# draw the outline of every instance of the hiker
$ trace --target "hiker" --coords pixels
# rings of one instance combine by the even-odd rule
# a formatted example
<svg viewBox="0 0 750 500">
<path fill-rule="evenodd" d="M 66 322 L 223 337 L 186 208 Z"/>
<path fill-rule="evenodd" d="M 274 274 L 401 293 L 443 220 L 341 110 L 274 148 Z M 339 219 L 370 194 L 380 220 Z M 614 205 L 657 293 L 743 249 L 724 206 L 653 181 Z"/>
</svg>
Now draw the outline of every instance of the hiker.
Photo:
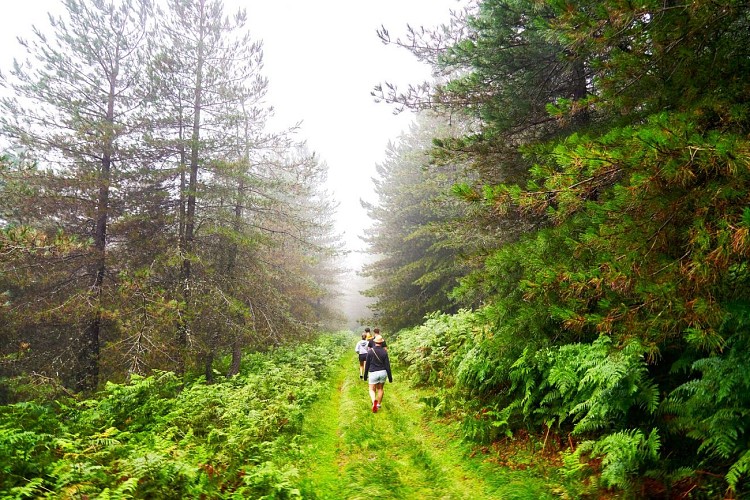
<svg viewBox="0 0 750 500">
<path fill-rule="evenodd" d="M 370 337 L 368 347 L 373 349 L 374 345 L 373 337 Z M 380 331 L 379 328 L 375 328 L 373 332 L 375 337 L 376 336 L 380 335 Z M 384 339 L 382 347 L 386 349 L 387 351 L 387 344 Z"/>
<path fill-rule="evenodd" d="M 369 328 L 366 328 L 364 333 L 362 333 L 360 342 L 359 340 L 355 347 L 355 351 L 358 355 L 359 365 L 359 378 L 364 380 L 364 367 L 366 359 L 367 353 L 369 350 L 367 337 L 369 333 Z"/>
<path fill-rule="evenodd" d="M 376 414 L 381 405 L 384 391 L 384 386 L 386 379 L 392 383 L 392 377 L 390 363 L 387 350 L 383 347 L 385 342 L 382 336 L 378 334 L 373 338 L 374 347 L 367 353 L 364 371 L 364 375 L 368 378 L 369 386 L 369 392 L 372 402 L 372 412 Z"/>
</svg>

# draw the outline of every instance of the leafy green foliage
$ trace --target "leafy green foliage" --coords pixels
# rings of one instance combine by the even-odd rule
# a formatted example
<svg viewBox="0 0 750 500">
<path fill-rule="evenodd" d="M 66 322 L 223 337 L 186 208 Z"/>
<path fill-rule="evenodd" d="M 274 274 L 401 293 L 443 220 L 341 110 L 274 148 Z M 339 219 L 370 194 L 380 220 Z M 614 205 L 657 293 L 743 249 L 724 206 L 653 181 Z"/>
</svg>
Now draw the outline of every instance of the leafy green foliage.
<svg viewBox="0 0 750 500">
<path fill-rule="evenodd" d="M 64 429 L 63 425 L 49 404 L 45 405 L 31 402 L 27 402 L 9 406 L 0 406 L 0 454 L 2 461 L 0 468 L 0 484 L 11 486 L 18 486 L 24 484 L 18 482 L 18 478 L 27 478 L 42 477 L 44 473 L 57 459 L 58 453 L 56 449 L 58 440 Z M 39 483 L 34 486 L 28 486 L 34 489 L 39 488 Z"/>
<path fill-rule="evenodd" d="M 574 460 L 567 463 L 573 464 L 571 475 L 581 470 L 578 465 L 583 457 L 596 458 L 602 458 L 600 480 L 601 484 L 608 488 L 615 487 L 625 490 L 633 490 L 637 485 L 635 479 L 644 475 L 657 464 L 661 444 L 657 430 L 653 428 L 647 437 L 640 429 L 622 431 L 606 435 L 595 441 L 585 441 L 571 454 Z"/>
<path fill-rule="evenodd" d="M 745 369 L 750 363 L 750 341 L 746 334 L 750 321 L 750 308 L 747 303 L 733 304 L 721 328 L 722 334 L 728 336 L 723 353 L 697 359 L 690 364 L 691 378 L 673 390 L 663 405 L 662 412 L 673 417 L 672 432 L 692 439 L 699 443 L 698 450 L 704 457 L 715 457 L 731 464 L 726 473 L 726 479 L 730 489 L 735 490 L 743 479 L 750 477 L 747 422 L 750 418 L 750 373 Z"/>
<path fill-rule="evenodd" d="M 174 374 L 161 372 L 145 377 L 136 376 L 127 384 L 109 384 L 97 398 L 58 404 L 19 403 L 0 407 L 0 496 L 14 498 L 29 496 L 60 498 L 69 495 L 97 495 L 102 498 L 162 498 L 189 497 L 234 498 L 243 497 L 294 498 L 299 496 L 293 483 L 297 473 L 291 462 L 300 448 L 299 434 L 305 411 L 318 396 L 322 380 L 328 375 L 328 361 L 337 358 L 343 349 L 349 347 L 350 336 L 342 335 L 323 336 L 315 343 L 253 355 L 238 376 L 208 386 L 202 379 L 184 386 Z"/>
<path fill-rule="evenodd" d="M 520 429 L 556 425 L 579 437 L 602 436 L 602 440 L 594 439 L 582 449 L 593 457 L 603 456 L 602 478 L 606 485 L 628 488 L 634 485 L 635 477 L 652 464 L 661 445 L 655 429 L 646 439 L 627 426 L 648 422 L 656 414 L 660 400 L 658 388 L 651 378 L 645 359 L 646 350 L 635 341 L 620 347 L 614 346 L 611 338 L 602 336 L 590 344 L 577 343 L 544 347 L 518 346 L 517 338 L 503 334 L 503 327 L 492 329 L 487 322 L 488 313 L 471 313 L 466 311 L 453 316 L 439 315 L 431 317 L 420 327 L 400 332 L 391 350 L 400 360 L 408 365 L 407 371 L 413 383 L 435 385 L 439 395 L 426 401 L 439 412 L 463 416 L 464 435 L 475 440 L 491 441 L 502 436 L 511 436 Z"/>
<path fill-rule="evenodd" d="M 454 315 L 448 315 L 435 313 L 427 317 L 423 325 L 410 330 L 402 330 L 392 348 L 392 354 L 407 365 L 406 373 L 412 381 L 418 384 L 425 384 L 449 387 L 456 383 L 450 365 L 453 360 L 464 355 L 463 348 L 473 333 L 474 315 L 467 311 L 462 311 Z M 458 351 L 463 354 L 457 355 Z"/>
<path fill-rule="evenodd" d="M 612 348 L 609 337 L 601 337 L 591 344 L 573 344 L 536 351 L 527 349 L 511 369 L 510 377 L 514 383 L 513 390 L 517 390 L 524 418 L 535 420 L 536 424 L 556 422 L 560 424 L 567 421 L 575 423 L 572 429 L 573 434 L 583 435 L 620 428 L 630 411 L 638 409 L 650 414 L 656 410 L 659 400 L 658 390 L 649 379 L 643 356 L 643 348 L 635 342 L 620 350 Z"/>
<path fill-rule="evenodd" d="M 469 159 L 479 179 L 460 179 L 453 192 L 484 214 L 483 227 L 497 228 L 515 216 L 525 235 L 504 240 L 500 248 L 489 244 L 472 255 L 482 268 L 463 278 L 452 295 L 482 306 L 457 318 L 456 343 L 438 352 L 421 341 L 412 341 L 428 359 L 402 356 L 420 366 L 441 366 L 439 382 L 450 386 L 434 405 L 454 410 L 463 418 L 465 435 L 478 440 L 510 439 L 522 432 L 549 433 L 552 426 L 583 442 L 568 458 L 569 471 L 593 471 L 602 487 L 624 490 L 632 496 L 644 495 L 649 486 L 665 494 L 708 496 L 727 489 L 738 497 L 748 496 L 750 465 L 748 378 L 747 305 L 750 301 L 750 161 L 748 81 L 750 74 L 750 4 L 741 1 L 676 3 L 665 2 L 482 0 L 470 12 L 452 44 L 432 32 L 438 57 L 434 73 L 448 76 L 431 95 L 437 106 L 477 118 L 477 125 L 462 137 L 435 141 L 436 154 L 445 161 Z M 399 338 L 425 333 L 416 327 Z M 430 379 L 415 374 L 420 384 Z"/>
</svg>

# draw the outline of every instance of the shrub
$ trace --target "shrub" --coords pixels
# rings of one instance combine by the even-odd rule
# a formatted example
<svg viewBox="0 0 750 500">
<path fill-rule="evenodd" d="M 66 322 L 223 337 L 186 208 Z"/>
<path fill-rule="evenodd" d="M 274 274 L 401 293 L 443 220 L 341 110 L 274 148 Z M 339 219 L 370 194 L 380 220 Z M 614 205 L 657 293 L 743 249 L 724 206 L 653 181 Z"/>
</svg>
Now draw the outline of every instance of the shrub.
<svg viewBox="0 0 750 500">
<path fill-rule="evenodd" d="M 239 376 L 208 385 L 199 380 L 184 387 L 174 374 L 161 372 L 145 377 L 134 377 L 129 384 L 109 384 L 99 397 L 63 405 L 22 403 L 0 407 L 0 496 L 4 498 L 41 497 L 54 493 L 60 496 L 97 495 L 102 498 L 209 498 L 248 497 L 296 498 L 300 495 L 292 485 L 296 472 L 290 464 L 300 447 L 298 435 L 306 409 L 317 396 L 330 361 L 349 347 L 349 335 L 322 336 L 314 343 L 252 355 Z"/>
</svg>

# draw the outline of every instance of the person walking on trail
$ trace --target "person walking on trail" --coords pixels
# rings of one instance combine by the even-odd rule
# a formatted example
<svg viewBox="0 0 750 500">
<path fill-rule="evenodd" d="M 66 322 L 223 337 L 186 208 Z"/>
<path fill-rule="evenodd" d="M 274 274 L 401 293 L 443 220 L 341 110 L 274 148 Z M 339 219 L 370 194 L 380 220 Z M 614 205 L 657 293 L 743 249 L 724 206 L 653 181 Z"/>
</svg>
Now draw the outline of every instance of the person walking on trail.
<svg viewBox="0 0 750 500">
<path fill-rule="evenodd" d="M 369 327 L 361 336 L 361 340 L 356 343 L 355 350 L 356 354 L 357 352 L 359 363 L 359 378 L 364 380 L 364 367 L 366 359 L 367 353 L 369 350 L 368 345 L 368 341 L 367 336 L 369 332 Z"/>
<path fill-rule="evenodd" d="M 372 402 L 372 412 L 375 413 L 380 409 L 383 397 L 385 381 L 393 382 L 389 358 L 387 350 L 383 347 L 384 341 L 382 335 L 376 335 L 373 340 L 374 346 L 367 354 L 365 363 L 364 374 L 368 378 L 369 386 L 369 392 Z"/>
<path fill-rule="evenodd" d="M 368 347 L 373 349 L 374 345 L 374 340 L 371 340 L 375 337 L 370 337 L 368 338 L 369 342 Z M 375 328 L 373 332 L 375 336 L 376 336 L 380 335 L 380 331 L 379 328 Z M 384 348 L 387 350 L 387 344 L 384 339 L 382 346 Z"/>
</svg>

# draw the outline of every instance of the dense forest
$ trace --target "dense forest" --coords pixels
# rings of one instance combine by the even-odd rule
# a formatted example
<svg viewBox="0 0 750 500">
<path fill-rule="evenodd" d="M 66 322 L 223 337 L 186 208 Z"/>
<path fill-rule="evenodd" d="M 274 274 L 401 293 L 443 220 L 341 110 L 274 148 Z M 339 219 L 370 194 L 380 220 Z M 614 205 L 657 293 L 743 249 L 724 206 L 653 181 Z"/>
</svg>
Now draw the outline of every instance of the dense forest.
<svg viewBox="0 0 750 500">
<path fill-rule="evenodd" d="M 466 437 L 485 443 L 531 431 L 562 451 L 569 474 L 597 480 L 602 487 L 641 497 L 739 498 L 750 494 L 750 397 L 748 334 L 750 325 L 750 106 L 750 6 L 745 2 L 666 2 L 481 0 L 454 14 L 452 23 L 435 29 L 411 29 L 398 38 L 384 28 L 379 34 L 384 43 L 397 44 L 433 66 L 434 81 L 402 90 L 388 83 L 375 88 L 374 96 L 399 108 L 417 110 L 424 116 L 380 167 L 378 182 L 379 203 L 368 207 L 376 223 L 367 240 L 380 257 L 364 270 L 375 282 L 369 290 L 387 328 L 400 331 L 394 349 L 417 383 L 435 387 L 439 395 L 431 403 L 438 414 L 461 417 Z"/>
<path fill-rule="evenodd" d="M 470 0 L 441 27 L 377 32 L 383 43 L 400 47 L 431 67 L 434 79 L 402 89 L 388 82 L 373 87 L 373 99 L 418 118 L 378 165 L 374 199 L 364 204 L 374 223 L 365 236 L 371 258 L 363 269 L 374 322 L 387 332 L 391 356 L 411 383 L 434 394 L 424 399 L 433 416 L 461 422 L 461 438 L 483 445 L 531 437 L 559 456 L 562 473 L 609 498 L 744 498 L 750 493 L 750 5 L 744 1 Z M 0 79 L 13 96 L 0 100 L 0 130 L 7 147 L 0 161 L 0 424 L 0 490 L 14 499 L 51 494 L 55 488 L 127 498 L 169 494 L 293 498 L 292 472 L 295 437 L 316 389 L 292 381 L 323 376 L 336 348 L 349 340 L 325 335 L 297 351 L 278 347 L 342 325 L 334 303 L 341 247 L 332 227 L 333 202 L 321 187 L 327 168 L 296 136 L 296 130 L 270 131 L 261 43 L 247 38 L 244 13 L 225 15 L 220 0 L 120 1 L 64 0 L 68 14 L 22 43 L 28 55 Z M 231 480 L 217 480 L 218 469 L 234 473 Z"/>
<path fill-rule="evenodd" d="M 335 256 L 342 251 L 333 230 L 333 202 L 322 188 L 327 168 L 296 136 L 296 129 L 275 131 L 266 126 L 273 110 L 265 100 L 268 83 L 263 73 L 262 43 L 249 39 L 244 12 L 224 14 L 222 1 L 153 2 L 145 0 L 111 1 L 65 1 L 66 14 L 21 43 L 27 55 L 2 77 L 2 84 L 11 94 L 0 102 L 0 128 L 8 146 L 1 160 L 0 195 L 1 240 L 0 285 L 5 297 L 0 320 L 4 376 L 50 376 L 77 390 L 92 390 L 107 380 L 121 380 L 156 369 L 185 373 L 199 368 L 211 380 L 217 358 L 231 354 L 230 375 L 238 372 L 243 351 L 261 349 L 312 333 L 341 321 L 330 305 L 335 293 Z"/>
</svg>

